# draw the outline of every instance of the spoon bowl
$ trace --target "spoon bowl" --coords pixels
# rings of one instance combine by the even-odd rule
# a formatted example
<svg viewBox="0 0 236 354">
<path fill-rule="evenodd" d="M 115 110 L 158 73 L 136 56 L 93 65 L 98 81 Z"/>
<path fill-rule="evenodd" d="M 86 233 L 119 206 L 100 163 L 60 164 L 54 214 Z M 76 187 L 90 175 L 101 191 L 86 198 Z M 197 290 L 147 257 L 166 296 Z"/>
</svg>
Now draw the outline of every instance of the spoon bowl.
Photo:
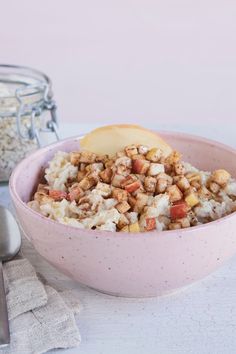
<svg viewBox="0 0 236 354">
<path fill-rule="evenodd" d="M 0 207 L 0 261 L 4 262 L 9 260 L 13 258 L 19 251 L 21 244 L 21 238 L 19 228 L 14 217 L 13 216 L 7 209 L 1 206 Z"/>
<path fill-rule="evenodd" d="M 3 275 L 2 268 L 2 262 L 8 261 L 11 259 L 19 252 L 21 244 L 21 237 L 19 228 L 15 219 L 11 213 L 5 208 L 0 205 L 0 347 L 8 345 L 10 342 L 10 337 L 8 319 L 6 300 Z"/>
</svg>

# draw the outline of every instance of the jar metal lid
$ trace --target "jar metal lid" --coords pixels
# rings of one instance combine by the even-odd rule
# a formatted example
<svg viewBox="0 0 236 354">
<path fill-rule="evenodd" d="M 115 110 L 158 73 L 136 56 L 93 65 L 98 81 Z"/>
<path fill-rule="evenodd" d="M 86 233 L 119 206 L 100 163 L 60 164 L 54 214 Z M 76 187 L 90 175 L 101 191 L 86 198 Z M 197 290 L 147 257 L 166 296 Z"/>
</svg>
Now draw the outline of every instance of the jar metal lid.
<svg viewBox="0 0 236 354">
<path fill-rule="evenodd" d="M 51 119 L 47 122 L 47 126 L 41 131 L 48 132 L 54 132 L 58 138 L 56 107 L 55 101 L 53 99 L 52 86 L 50 78 L 46 75 L 38 70 L 27 67 L 15 65 L 0 64 L 0 119 L 7 117 L 16 117 L 16 121 L 19 135 L 23 139 L 32 139 L 36 138 L 40 146 L 39 135 L 34 123 L 35 116 L 40 116 L 43 110 L 49 110 L 51 114 Z M 23 133 L 21 126 L 21 117 L 29 115 L 31 118 L 31 125 L 28 130 L 27 134 Z"/>
<path fill-rule="evenodd" d="M 37 70 L 21 66 L 0 64 L 0 116 L 3 117 L 17 115 L 18 110 L 20 105 L 23 104 L 24 108 L 23 115 L 31 114 L 32 109 L 35 107 L 42 107 L 44 103 L 52 99 L 51 81 L 47 75 Z"/>
</svg>

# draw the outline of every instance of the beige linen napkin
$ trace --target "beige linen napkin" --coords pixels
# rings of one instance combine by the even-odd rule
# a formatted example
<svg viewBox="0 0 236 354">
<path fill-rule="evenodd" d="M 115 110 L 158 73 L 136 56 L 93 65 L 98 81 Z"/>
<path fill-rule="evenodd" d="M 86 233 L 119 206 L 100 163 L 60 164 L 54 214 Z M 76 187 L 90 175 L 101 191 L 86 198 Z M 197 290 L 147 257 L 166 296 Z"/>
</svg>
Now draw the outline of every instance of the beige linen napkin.
<svg viewBox="0 0 236 354">
<path fill-rule="evenodd" d="M 47 301 L 47 295 L 43 285 L 39 280 L 34 269 L 27 259 L 23 259 L 17 260 L 5 263 L 3 268 L 4 270 L 4 276 L 5 282 L 8 312 L 9 319 L 15 318 L 19 315 L 31 310 L 40 306 L 46 305 Z"/>
<path fill-rule="evenodd" d="M 48 285 L 43 285 L 39 280 L 32 265 L 25 259 L 20 259 L 4 264 L 4 277 L 6 281 L 6 287 L 8 308 L 10 320 L 10 325 L 11 341 L 10 346 L 0 349 L 0 354 L 40 354 L 56 348 L 66 348 L 78 346 L 81 340 L 79 331 L 75 321 L 75 314 L 78 314 L 81 307 L 76 295 L 73 291 L 67 291 L 60 293 Z"/>
</svg>

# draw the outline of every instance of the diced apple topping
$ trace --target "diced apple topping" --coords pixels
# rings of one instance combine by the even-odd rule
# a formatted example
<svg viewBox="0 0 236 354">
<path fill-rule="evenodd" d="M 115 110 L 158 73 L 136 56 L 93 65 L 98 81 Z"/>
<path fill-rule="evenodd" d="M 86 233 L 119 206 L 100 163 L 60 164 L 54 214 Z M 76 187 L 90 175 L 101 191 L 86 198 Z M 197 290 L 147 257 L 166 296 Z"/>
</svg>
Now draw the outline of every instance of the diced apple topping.
<svg viewBox="0 0 236 354">
<path fill-rule="evenodd" d="M 79 185 L 80 184 L 75 184 L 70 188 L 69 192 L 68 197 L 70 201 L 74 201 L 72 200 L 78 201 L 81 197 L 82 196 L 84 195 L 84 191 L 83 190 Z"/>
<path fill-rule="evenodd" d="M 170 215 L 171 219 L 180 219 L 186 217 L 188 211 L 188 207 L 186 202 L 184 201 L 177 201 L 179 202 L 175 202 L 170 208 Z"/>
<path fill-rule="evenodd" d="M 151 163 L 148 171 L 148 175 L 153 176 L 155 176 L 161 173 L 164 173 L 165 171 L 164 165 L 163 164 L 155 163 Z"/>
<path fill-rule="evenodd" d="M 132 157 L 133 155 L 137 155 L 138 153 L 137 147 L 133 144 L 134 145 L 130 145 L 125 148 L 125 152 L 128 157 Z"/>
<path fill-rule="evenodd" d="M 132 172 L 136 174 L 146 174 L 147 170 L 148 171 L 150 164 L 150 162 L 146 160 L 140 159 L 134 159 L 132 162 Z"/>
<path fill-rule="evenodd" d="M 136 126 L 124 125 L 117 125 L 97 129 L 82 139 L 79 151 L 57 153 L 46 169 L 43 184 L 39 184 L 36 192 L 33 197 L 34 209 L 49 217 L 71 225 L 80 225 L 84 228 L 108 231 L 120 231 L 132 233 L 155 230 L 176 230 L 204 223 L 229 214 L 236 211 L 236 182 L 225 169 L 217 169 L 213 173 L 201 171 L 181 160 L 181 154 L 174 150 L 155 133 Z"/>
<path fill-rule="evenodd" d="M 199 202 L 199 199 L 196 193 L 192 192 L 186 196 L 185 199 L 186 202 L 188 206 L 192 208 L 192 207 L 196 206 Z"/>
<path fill-rule="evenodd" d="M 140 230 L 139 223 L 137 222 L 134 223 L 129 225 L 129 232 L 136 233 L 140 232 Z"/>
<path fill-rule="evenodd" d="M 67 198 L 67 193 L 63 191 L 57 190 L 49 190 L 49 197 L 55 200 L 56 201 L 60 201 Z"/>
<path fill-rule="evenodd" d="M 112 170 L 111 168 L 107 168 L 105 169 L 99 173 L 100 178 L 101 178 L 104 183 L 109 183 L 111 182 L 112 174 Z"/>
<path fill-rule="evenodd" d="M 167 188 L 167 192 L 169 196 L 171 202 L 175 202 L 182 199 L 183 195 L 183 194 L 180 190 L 176 185 L 172 185 Z"/>
<path fill-rule="evenodd" d="M 116 208 L 119 212 L 123 214 L 125 213 L 131 208 L 128 202 L 127 201 L 123 201 L 119 203 L 116 205 Z"/>
<path fill-rule="evenodd" d="M 123 227 L 123 229 L 122 227 L 120 231 L 125 232 L 129 232 L 129 226 L 127 225 Z"/>
<path fill-rule="evenodd" d="M 154 230 L 156 227 L 156 219 L 151 217 L 150 218 L 146 218 L 146 230 L 149 231 Z"/>
<path fill-rule="evenodd" d="M 128 197 L 128 192 L 126 190 L 119 188 L 114 188 L 112 191 L 112 197 L 116 199 L 118 202 L 127 201 Z"/>
<path fill-rule="evenodd" d="M 141 185 L 139 180 L 138 180 L 134 182 L 126 185 L 125 188 L 125 189 L 128 193 L 132 193 L 136 191 L 136 190 L 140 188 Z"/>
<path fill-rule="evenodd" d="M 146 159 L 153 162 L 158 162 L 162 156 L 162 150 L 157 148 L 152 148 L 151 151 L 150 149 L 146 155 Z"/>
<path fill-rule="evenodd" d="M 217 183 L 217 184 L 221 186 L 225 186 L 228 182 L 231 176 L 227 171 L 223 169 L 220 169 L 213 172 L 211 177 L 213 181 Z"/>
</svg>

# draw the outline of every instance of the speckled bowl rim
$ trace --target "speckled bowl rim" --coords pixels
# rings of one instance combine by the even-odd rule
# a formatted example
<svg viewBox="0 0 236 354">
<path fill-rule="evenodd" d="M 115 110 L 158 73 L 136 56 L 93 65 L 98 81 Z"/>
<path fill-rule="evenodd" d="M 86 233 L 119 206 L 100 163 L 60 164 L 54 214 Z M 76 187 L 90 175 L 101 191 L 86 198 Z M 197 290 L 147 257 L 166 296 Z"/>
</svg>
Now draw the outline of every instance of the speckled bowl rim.
<svg viewBox="0 0 236 354">
<path fill-rule="evenodd" d="M 29 160 L 45 153 L 64 143 L 81 140 L 83 134 L 78 136 L 70 137 L 48 145 L 31 153 L 14 168 L 9 181 L 9 188 L 11 197 L 14 202 L 15 198 L 22 207 L 30 214 L 34 217 L 44 220 L 50 224 L 59 227 L 69 232 L 70 229 L 79 231 L 80 235 L 84 234 L 87 237 L 98 237 L 99 233 L 99 230 L 95 230 L 81 229 L 73 226 L 60 223 L 44 216 L 31 209 L 27 204 L 23 202 L 17 192 L 15 182 L 23 169 L 28 160 Z M 234 154 L 236 159 L 236 149 L 233 148 L 225 144 L 203 137 L 186 133 L 171 131 L 157 131 L 162 136 L 172 136 L 183 137 L 185 141 L 197 141 L 216 147 Z M 176 232 L 181 230 L 176 230 L 154 231 L 134 233 L 103 231 L 101 233 L 101 237 L 104 237 L 104 232 L 109 236 L 113 236 L 121 238 L 148 237 L 163 237 L 168 234 L 178 235 Z M 236 218 L 236 211 L 231 214 L 223 217 L 217 220 L 208 223 L 187 228 L 180 231 L 184 234 L 190 233 L 206 228 L 210 228 L 233 218 Z"/>
</svg>

